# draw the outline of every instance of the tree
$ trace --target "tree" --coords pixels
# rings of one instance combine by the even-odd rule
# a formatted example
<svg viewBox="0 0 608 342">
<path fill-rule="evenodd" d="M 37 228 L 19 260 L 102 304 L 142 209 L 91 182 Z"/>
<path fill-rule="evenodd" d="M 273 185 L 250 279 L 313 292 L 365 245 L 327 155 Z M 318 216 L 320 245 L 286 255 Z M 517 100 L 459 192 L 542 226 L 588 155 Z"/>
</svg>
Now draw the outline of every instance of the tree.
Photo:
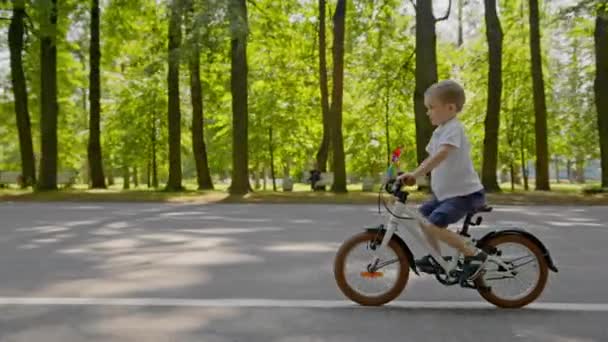
<svg viewBox="0 0 608 342">
<path fill-rule="evenodd" d="M 334 182 L 332 186 L 332 191 L 338 193 L 343 193 L 347 192 L 346 185 L 346 180 L 345 161 L 342 130 L 342 113 L 343 91 L 344 57 L 344 40 L 345 28 L 346 6 L 346 0 L 338 0 L 333 19 L 334 28 L 333 55 L 333 86 L 330 112 L 332 124 L 331 136 L 333 149 L 333 160 Z"/>
<path fill-rule="evenodd" d="M 57 50 L 56 46 L 57 42 L 57 0 L 46 0 L 40 4 L 41 8 L 40 29 L 40 111 L 41 115 L 40 120 L 41 137 L 40 142 L 41 146 L 40 171 L 37 188 L 39 190 L 57 190 L 57 161 L 58 157 L 57 144 L 57 124 L 58 114 L 57 91 Z"/>
<path fill-rule="evenodd" d="M 103 103 L 104 114 L 102 118 L 104 159 L 105 173 L 113 172 L 114 176 L 124 173 L 124 167 L 147 168 L 148 184 L 157 189 L 161 180 L 165 186 L 168 175 L 168 121 L 167 50 L 169 18 L 171 6 L 156 6 L 156 3 L 145 0 L 112 1 L 103 7 L 103 14 L 101 18 L 101 28 L 104 39 L 102 47 L 102 68 L 106 72 L 102 73 Z M 132 22 L 137 22 L 137 30 L 132 26 Z"/>
<path fill-rule="evenodd" d="M 321 172 L 325 172 L 327 169 L 327 162 L 330 144 L 330 132 L 329 99 L 327 73 L 326 50 L 326 37 L 325 20 L 326 0 L 319 0 L 319 27 L 318 31 L 319 47 L 319 79 L 321 98 L 321 106 L 323 126 L 323 134 L 321 144 L 316 156 L 317 167 Z"/>
<path fill-rule="evenodd" d="M 502 87 L 502 38 L 503 36 L 499 18 L 496 11 L 496 0 L 484 0 L 485 10 L 486 32 L 489 53 L 488 92 L 483 153 L 482 182 L 486 190 L 491 191 L 500 191 L 497 179 L 498 147 L 498 140 L 500 117 L 500 110 Z"/>
<path fill-rule="evenodd" d="M 595 23 L 595 31 L 594 35 L 596 72 L 594 84 L 595 101 L 596 103 L 598 128 L 600 141 L 602 180 L 602 187 L 608 187 L 608 1 L 604 0 L 598 5 Z"/>
<path fill-rule="evenodd" d="M 92 188 L 106 188 L 102 160 L 102 153 L 100 139 L 100 62 L 101 55 L 100 52 L 100 17 L 99 0 L 91 0 L 91 24 L 90 61 L 89 90 L 90 109 L 89 132 L 88 157 L 91 185 Z"/>
<path fill-rule="evenodd" d="M 449 41 L 437 31 L 449 1 L 435 1 L 433 13 L 428 0 L 419 0 L 415 15 L 405 15 L 402 0 L 362 1 L 301 1 L 245 0 L 247 16 L 242 15 L 243 2 L 219 0 L 131 1 L 59 1 L 56 39 L 56 102 L 61 110 L 57 119 L 57 166 L 58 170 L 91 168 L 87 183 L 93 183 L 92 144 L 99 139 L 104 176 L 114 175 L 120 185 L 122 176 L 149 173 L 149 183 L 168 184 L 170 155 L 181 154 L 181 167 L 182 181 L 199 181 L 205 153 L 209 170 L 226 181 L 232 172 L 242 172 L 241 179 L 258 178 L 263 169 L 270 175 L 273 163 L 276 178 L 300 178 L 316 160 L 319 168 L 339 173 L 339 167 L 334 171 L 332 131 L 342 129 L 345 173 L 354 182 L 382 175 L 389 154 L 396 146 L 404 145 L 400 168 L 414 168 L 417 157 L 424 158 L 424 148 L 432 129 L 422 103 L 425 89 L 438 79 L 453 78 L 462 82 L 470 95 L 462 119 L 472 143 L 472 159 L 488 189 L 507 180 L 507 173 L 513 169 L 514 188 L 529 168 L 533 185 L 533 162 L 536 158 L 531 54 L 521 52 L 530 48 L 528 0 L 510 1 L 483 0 L 488 9 L 483 23 L 481 0 L 454 0 Z M 596 72 L 592 38 L 598 0 L 576 0 L 576 5 L 559 2 L 539 2 L 542 28 L 541 55 L 547 111 L 547 143 L 555 162 L 564 175 L 569 159 L 573 172 L 600 153 L 597 105 L 601 105 L 603 97 L 592 98 Z M 31 19 L 24 17 L 25 31 L 21 53 L 27 100 L 21 101 L 13 83 L 14 93 L 0 92 L 0 159 L 0 170 L 21 170 L 23 166 L 19 122 L 14 114 L 23 102 L 31 113 L 41 112 L 40 35 L 53 33 L 37 18 L 49 18 L 52 0 L 21 1 Z M 167 143 L 179 125 L 172 115 L 169 129 L 168 62 L 169 25 L 174 3 L 180 9 L 183 33 L 179 47 L 181 78 L 175 77 L 178 63 L 172 63 L 171 74 L 179 82 L 181 101 L 174 100 L 178 91 L 171 90 L 171 109 L 178 103 L 181 110 L 181 143 Z M 491 22 L 494 12 L 500 15 L 502 71 L 494 56 Z M 336 4 L 344 7 L 343 45 L 333 43 L 341 38 L 332 32 L 339 29 Z M 32 143 L 39 144 L 39 115 L 31 115 Z M 495 178 L 493 156 L 504 178 L 488 184 L 487 177 Z M 8 72 L 0 76 L 0 86 L 6 90 L 11 84 Z M 35 179 L 39 177 L 39 145 L 35 145 Z M 570 11 L 561 18 L 562 9 L 575 6 L 584 12 L 577 15 Z M 578 37 L 578 50 L 570 54 L 570 37 Z M 463 36 L 464 45 L 457 47 L 457 25 Z M 491 130 L 498 131 L 497 147 L 493 147 Z M 502 80 L 502 95 L 495 85 L 495 79 Z M 332 102 L 341 89 L 342 103 Z M 5 2 L 6 10 L 21 2 Z M 415 37 L 418 41 L 417 66 L 415 59 Z M 342 68 L 339 58 L 332 58 L 342 49 Z M 100 43 L 95 35 L 98 18 Z M 7 53 L 11 44 L 1 41 Z M 9 29 L 11 42 L 18 37 Z M 194 6 L 192 15 L 186 15 L 189 6 Z M 419 131 L 426 125 L 427 138 Z M 341 122 L 336 124 L 338 106 Z M 342 77 L 334 77 L 341 67 Z"/>
<path fill-rule="evenodd" d="M 426 114 L 427 111 L 424 102 L 424 93 L 432 84 L 436 83 L 438 78 L 437 73 L 436 39 L 435 26 L 436 22 L 447 19 L 449 16 L 452 1 L 450 0 L 448 10 L 445 16 L 440 18 L 436 19 L 433 13 L 432 0 L 416 1 L 416 44 L 415 75 L 416 81 L 414 97 L 414 105 L 416 129 L 416 138 L 417 158 L 419 165 L 427 157 L 427 153 L 425 149 L 431 137 L 433 129 L 429 119 Z"/>
<path fill-rule="evenodd" d="M 533 81 L 533 90 L 535 117 L 536 160 L 536 190 L 550 190 L 549 179 L 549 154 L 547 140 L 547 112 L 545 98 L 545 90 L 542 71 L 539 20 L 538 0 L 530 0 L 530 13 L 529 17 L 530 29 L 531 70 Z"/>
<path fill-rule="evenodd" d="M 182 13 L 180 0 L 172 0 L 170 7 L 169 38 L 168 49 L 168 72 L 167 76 L 168 88 L 168 112 L 169 134 L 169 177 L 166 189 L 170 191 L 178 191 L 182 189 L 181 148 L 181 119 L 179 93 L 179 76 L 180 56 L 181 34 L 181 21 Z"/>
<path fill-rule="evenodd" d="M 270 157 L 270 169 L 273 188 L 273 191 L 277 192 L 276 181 L 274 163 L 274 151 L 273 140 L 272 127 L 271 125 L 268 129 L 268 134 L 269 138 L 268 141 L 268 145 Z"/>
<path fill-rule="evenodd" d="M 463 9 L 465 4 L 464 3 L 465 0 L 458 0 L 458 14 L 457 12 L 458 20 L 458 31 L 457 42 L 457 46 L 460 47 L 463 45 Z"/>
<path fill-rule="evenodd" d="M 13 6 L 13 13 L 10 24 L 8 34 L 10 54 L 10 61 L 13 91 L 14 97 L 16 121 L 19 134 L 19 140 L 21 160 L 21 165 L 23 181 L 22 186 L 24 187 L 36 184 L 35 165 L 31 130 L 30 117 L 28 107 L 28 98 L 25 74 L 23 69 L 22 52 L 23 51 L 24 21 L 26 14 L 24 0 L 15 0 Z"/>
<path fill-rule="evenodd" d="M 561 158 L 565 163 L 567 174 L 576 177 L 567 177 L 571 180 L 584 181 L 584 172 L 586 160 L 600 158 L 600 140 L 598 136 L 598 132 L 596 104 L 593 98 L 594 61 L 586 56 L 591 56 L 593 48 L 593 41 L 590 36 L 593 25 L 593 20 L 585 15 L 564 20 L 564 31 L 554 34 L 556 42 L 551 44 L 564 53 L 568 58 L 551 61 L 555 66 L 551 68 L 554 73 L 548 78 L 553 80 L 553 86 L 551 106 L 549 112 L 553 114 L 549 119 L 549 131 L 556 133 L 549 137 L 549 143 L 553 152 L 553 158 L 556 174 Z M 572 172 L 571 165 L 576 165 L 576 175 Z"/>
<path fill-rule="evenodd" d="M 199 41 L 200 37 L 199 30 L 194 21 L 190 18 L 188 25 L 190 33 L 190 52 L 189 59 L 190 81 L 190 88 L 192 107 L 192 135 L 193 153 L 196 167 L 198 190 L 213 189 L 213 186 L 209 169 L 207 154 L 204 137 L 203 97 L 200 76 L 200 45 Z M 192 16 L 194 12 L 194 4 L 190 2 L 189 16 Z"/>
<path fill-rule="evenodd" d="M 534 158 L 533 108 L 533 104 L 529 97 L 532 92 L 532 77 L 529 66 L 531 56 L 520 52 L 529 48 L 529 35 L 527 21 L 523 7 L 524 0 L 517 2 L 500 2 L 501 25 L 505 32 L 501 58 L 504 65 L 510 66 L 503 69 L 501 105 L 500 110 L 500 124 L 498 150 L 499 159 L 502 166 L 501 171 L 503 175 L 510 174 L 511 184 L 512 189 L 523 180 L 524 189 L 528 191 L 528 179 L 529 171 L 528 160 Z M 473 76 L 476 70 L 482 66 L 473 65 L 471 69 L 466 70 L 467 74 Z M 483 99 L 477 110 L 484 110 L 487 105 L 487 99 Z M 478 91 L 486 89 L 487 84 L 480 79 Z M 480 42 L 485 45 L 487 38 Z"/>
<path fill-rule="evenodd" d="M 246 50 L 247 46 L 248 27 L 247 20 L 247 9 L 245 0 L 230 0 L 229 9 L 231 32 L 231 87 L 233 119 L 232 183 L 230 189 L 230 194 L 245 194 L 250 191 L 248 168 L 248 104 L 247 75 L 248 71 Z"/>
</svg>

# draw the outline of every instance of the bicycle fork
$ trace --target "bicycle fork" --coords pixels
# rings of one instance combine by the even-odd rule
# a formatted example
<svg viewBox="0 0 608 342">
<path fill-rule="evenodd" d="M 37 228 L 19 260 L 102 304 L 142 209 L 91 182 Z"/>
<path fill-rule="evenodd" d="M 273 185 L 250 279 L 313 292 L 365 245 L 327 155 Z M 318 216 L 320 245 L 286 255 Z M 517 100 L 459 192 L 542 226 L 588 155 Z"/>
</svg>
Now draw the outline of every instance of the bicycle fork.
<svg viewBox="0 0 608 342">
<path fill-rule="evenodd" d="M 397 232 L 400 220 L 412 222 L 411 224 L 405 223 L 403 224 L 410 233 L 431 255 L 443 269 L 447 275 L 450 271 L 456 269 L 458 263 L 459 255 L 458 253 L 452 256 L 452 260 L 448 262 L 444 259 L 442 255 L 431 246 L 421 230 L 423 227 L 419 226 L 420 222 L 426 222 L 426 219 L 420 215 L 414 210 L 410 210 L 406 205 L 400 202 L 396 202 L 393 207 L 395 215 L 391 215 L 386 226 L 386 230 L 380 248 L 387 248 L 388 244 L 396 232 Z M 408 215 L 405 217 L 402 215 Z"/>
</svg>

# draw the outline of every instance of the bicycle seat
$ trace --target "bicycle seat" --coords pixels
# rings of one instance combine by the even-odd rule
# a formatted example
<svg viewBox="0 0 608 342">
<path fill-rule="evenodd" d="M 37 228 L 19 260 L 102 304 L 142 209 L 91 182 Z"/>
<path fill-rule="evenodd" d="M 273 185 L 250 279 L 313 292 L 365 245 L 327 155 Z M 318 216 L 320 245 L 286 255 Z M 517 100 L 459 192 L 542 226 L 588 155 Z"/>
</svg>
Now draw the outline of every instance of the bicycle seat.
<svg viewBox="0 0 608 342">
<path fill-rule="evenodd" d="M 468 213 L 465 218 L 462 230 L 458 233 L 461 235 L 466 236 L 470 236 L 468 233 L 469 226 L 477 226 L 481 225 L 482 221 L 483 220 L 481 216 L 477 216 L 477 220 L 473 221 L 474 216 L 481 213 L 487 212 L 491 212 L 493 209 L 492 207 L 485 205 L 479 208 L 478 208 L 473 211 Z"/>
</svg>

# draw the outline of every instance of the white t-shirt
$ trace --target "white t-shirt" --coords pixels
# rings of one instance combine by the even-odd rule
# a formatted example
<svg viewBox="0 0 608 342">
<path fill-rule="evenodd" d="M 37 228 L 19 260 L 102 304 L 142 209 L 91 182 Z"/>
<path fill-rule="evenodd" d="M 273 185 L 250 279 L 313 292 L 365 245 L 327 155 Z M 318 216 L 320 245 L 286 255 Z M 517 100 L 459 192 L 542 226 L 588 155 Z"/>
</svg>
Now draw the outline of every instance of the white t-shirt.
<svg viewBox="0 0 608 342">
<path fill-rule="evenodd" d="M 478 175 L 474 169 L 470 154 L 470 144 L 468 138 L 466 137 L 463 124 L 455 117 L 436 128 L 426 149 L 430 156 L 435 155 L 439 150 L 441 146 L 446 144 L 456 147 L 449 153 L 447 158 L 431 171 L 431 188 L 437 199 L 441 201 L 453 197 L 464 196 L 484 189 Z"/>
</svg>

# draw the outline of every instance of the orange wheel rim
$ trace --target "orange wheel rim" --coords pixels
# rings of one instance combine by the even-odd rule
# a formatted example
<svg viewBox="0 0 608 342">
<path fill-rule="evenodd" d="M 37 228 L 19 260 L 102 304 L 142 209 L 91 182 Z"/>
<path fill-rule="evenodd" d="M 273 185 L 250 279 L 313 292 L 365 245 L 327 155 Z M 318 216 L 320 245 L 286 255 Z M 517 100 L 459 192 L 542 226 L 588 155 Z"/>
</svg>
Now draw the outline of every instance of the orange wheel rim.
<svg viewBox="0 0 608 342">
<path fill-rule="evenodd" d="M 361 276 L 364 278 L 379 278 L 383 276 L 383 272 L 361 272 Z"/>
</svg>

